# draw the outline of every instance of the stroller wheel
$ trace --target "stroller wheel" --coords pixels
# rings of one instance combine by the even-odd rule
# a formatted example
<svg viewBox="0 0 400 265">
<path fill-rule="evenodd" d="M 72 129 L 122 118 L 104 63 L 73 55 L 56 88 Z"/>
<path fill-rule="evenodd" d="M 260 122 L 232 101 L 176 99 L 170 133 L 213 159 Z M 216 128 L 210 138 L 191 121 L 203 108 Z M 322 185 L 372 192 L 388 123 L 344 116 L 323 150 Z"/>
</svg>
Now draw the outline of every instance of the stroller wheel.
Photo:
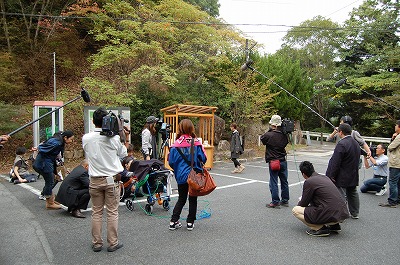
<svg viewBox="0 0 400 265">
<path fill-rule="evenodd" d="M 167 212 L 170 208 L 169 201 L 168 200 L 164 200 L 163 203 L 163 207 Z"/>
<path fill-rule="evenodd" d="M 132 211 L 134 210 L 134 206 L 132 200 L 128 200 L 130 199 L 126 200 L 126 203 L 125 201 L 127 209 L 130 209 L 128 210 Z"/>
<path fill-rule="evenodd" d="M 148 204 L 153 205 L 154 205 L 155 201 L 153 197 L 152 196 L 148 196 L 147 199 Z"/>
<path fill-rule="evenodd" d="M 153 208 L 153 206 L 149 204 L 146 204 L 145 206 L 145 210 L 148 215 L 152 214 Z"/>
</svg>

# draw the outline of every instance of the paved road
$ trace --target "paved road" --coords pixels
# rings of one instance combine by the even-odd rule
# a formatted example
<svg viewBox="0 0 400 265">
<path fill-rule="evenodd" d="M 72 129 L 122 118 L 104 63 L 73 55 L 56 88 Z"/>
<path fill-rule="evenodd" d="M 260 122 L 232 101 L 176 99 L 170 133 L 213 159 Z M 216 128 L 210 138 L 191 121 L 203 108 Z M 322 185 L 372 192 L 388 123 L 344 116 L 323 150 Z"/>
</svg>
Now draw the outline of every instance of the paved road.
<svg viewBox="0 0 400 265">
<path fill-rule="evenodd" d="M 90 247 L 90 212 L 83 213 L 89 218 L 83 219 L 72 218 L 65 210 L 45 211 L 45 202 L 38 200 L 37 194 L 43 186 L 43 178 L 35 183 L 16 185 L 8 183 L 4 178 L 0 178 L 0 264 L 218 264 L 379 264 L 399 264 L 400 256 L 400 236 L 398 230 L 400 226 L 399 209 L 384 208 L 377 206 L 379 202 L 386 201 L 387 195 L 380 197 L 370 194 L 360 194 L 361 208 L 359 220 L 348 219 L 342 225 L 342 232 L 325 238 L 310 237 L 305 233 L 306 227 L 291 215 L 291 208 L 271 209 L 265 207 L 270 198 L 266 165 L 262 158 L 244 162 L 246 169 L 242 174 L 231 174 L 232 162 L 216 162 L 211 172 L 219 187 L 211 194 L 199 200 L 199 214 L 203 219 L 196 221 L 194 231 L 183 229 L 168 231 L 170 213 L 155 205 L 154 216 L 147 216 L 138 206 L 144 202 L 135 205 L 134 211 L 130 211 L 124 206 L 120 206 L 119 233 L 123 248 L 113 253 L 104 252 L 94 253 Z M 301 194 L 302 177 L 296 170 L 299 163 L 305 159 L 314 163 L 317 172 L 324 173 L 334 145 L 317 145 L 294 152 L 288 156 L 290 192 L 291 197 L 290 206 L 295 206 L 297 199 Z M 370 170 L 360 169 L 360 182 L 373 174 Z M 172 204 L 176 203 L 176 198 L 172 198 Z M 187 207 L 183 213 L 184 218 L 187 213 Z"/>
</svg>

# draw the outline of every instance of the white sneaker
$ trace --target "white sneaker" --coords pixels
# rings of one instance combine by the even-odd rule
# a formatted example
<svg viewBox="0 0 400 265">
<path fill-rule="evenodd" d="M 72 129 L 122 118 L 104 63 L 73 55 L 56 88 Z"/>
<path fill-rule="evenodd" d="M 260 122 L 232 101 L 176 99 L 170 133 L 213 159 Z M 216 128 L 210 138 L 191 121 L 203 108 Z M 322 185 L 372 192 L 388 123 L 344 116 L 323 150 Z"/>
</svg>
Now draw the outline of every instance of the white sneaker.
<svg viewBox="0 0 400 265">
<path fill-rule="evenodd" d="M 383 196 L 386 192 L 387 191 L 386 187 L 384 187 L 381 189 L 382 190 L 378 192 L 374 195 L 379 196 Z"/>
<path fill-rule="evenodd" d="M 39 197 L 39 200 L 46 200 L 46 199 L 44 195 L 39 195 L 38 199 Z"/>
<path fill-rule="evenodd" d="M 239 168 L 238 167 L 236 168 L 232 171 L 230 172 L 233 173 L 239 173 Z"/>
</svg>

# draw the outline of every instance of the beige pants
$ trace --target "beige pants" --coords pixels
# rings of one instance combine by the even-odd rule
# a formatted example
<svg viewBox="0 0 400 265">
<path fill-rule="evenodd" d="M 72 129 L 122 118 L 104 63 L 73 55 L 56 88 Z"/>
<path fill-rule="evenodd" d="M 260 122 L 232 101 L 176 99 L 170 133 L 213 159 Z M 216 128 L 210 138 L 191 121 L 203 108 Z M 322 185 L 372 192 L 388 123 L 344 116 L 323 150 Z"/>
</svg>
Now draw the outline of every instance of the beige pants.
<svg viewBox="0 0 400 265">
<path fill-rule="evenodd" d="M 107 242 L 110 247 L 114 246 L 118 244 L 118 218 L 119 196 L 119 187 L 115 187 L 115 185 L 107 185 L 106 177 L 90 177 L 89 193 L 91 197 L 92 203 L 92 242 L 95 247 L 102 246 L 103 244 L 102 233 L 103 211 L 104 206 L 106 206 L 107 216 Z"/>
<path fill-rule="evenodd" d="M 311 224 L 305 221 L 304 214 L 305 207 L 297 206 L 295 206 L 292 210 L 293 215 L 300 220 L 311 229 L 313 230 L 317 230 L 321 229 L 324 225 L 333 225 L 338 223 L 336 221 L 336 223 L 318 224 Z"/>
</svg>

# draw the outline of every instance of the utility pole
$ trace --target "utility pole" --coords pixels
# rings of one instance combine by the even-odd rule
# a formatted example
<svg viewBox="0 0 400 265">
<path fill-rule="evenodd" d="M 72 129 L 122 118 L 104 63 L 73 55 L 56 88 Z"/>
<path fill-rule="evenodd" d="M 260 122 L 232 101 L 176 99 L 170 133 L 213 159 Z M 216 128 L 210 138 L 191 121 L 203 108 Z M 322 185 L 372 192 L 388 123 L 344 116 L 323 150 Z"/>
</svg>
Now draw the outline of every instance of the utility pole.
<svg viewBox="0 0 400 265">
<path fill-rule="evenodd" d="M 54 101 L 56 101 L 56 54 L 57 53 L 53 52 L 53 76 L 54 92 Z"/>
</svg>

